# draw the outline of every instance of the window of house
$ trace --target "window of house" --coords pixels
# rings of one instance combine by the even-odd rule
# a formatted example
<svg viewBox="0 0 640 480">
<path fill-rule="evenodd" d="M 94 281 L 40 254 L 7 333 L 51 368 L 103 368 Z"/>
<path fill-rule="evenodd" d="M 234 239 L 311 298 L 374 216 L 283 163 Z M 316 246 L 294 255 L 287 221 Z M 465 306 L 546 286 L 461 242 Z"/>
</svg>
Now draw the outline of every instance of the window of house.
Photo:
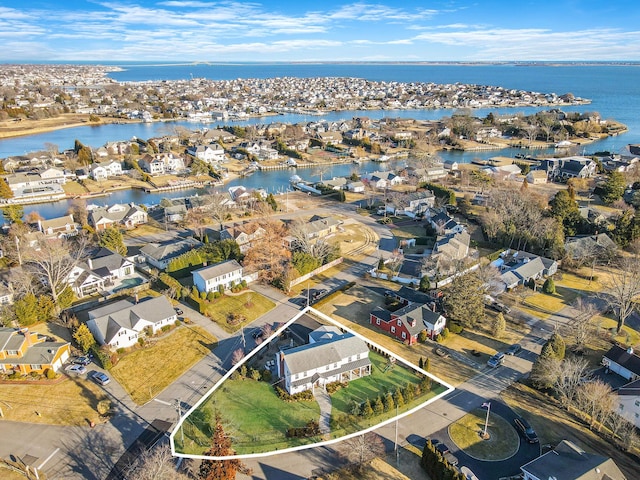
<svg viewBox="0 0 640 480">
<path fill-rule="evenodd" d="M 378 319 L 380 318 L 376 319 L 376 324 L 379 325 L 380 325 L 380 319 Z"/>
<path fill-rule="evenodd" d="M 391 329 L 391 333 L 395 333 L 396 330 L 394 325 L 393 327 L 392 325 Z"/>
<path fill-rule="evenodd" d="M 402 323 L 400 319 L 397 320 L 397 325 L 400 326 L 401 326 Z"/>
<path fill-rule="evenodd" d="M 402 332 L 402 338 L 405 339 L 406 339 L 406 332 Z"/>
<path fill-rule="evenodd" d="M 31 364 L 33 365 L 30 365 L 31 370 L 40 370 L 42 369 L 42 365 L 35 364 Z"/>
<path fill-rule="evenodd" d="M 16 356 L 20 353 L 16 350 L 8 350 L 6 351 L 7 355 L 12 356 Z"/>
</svg>

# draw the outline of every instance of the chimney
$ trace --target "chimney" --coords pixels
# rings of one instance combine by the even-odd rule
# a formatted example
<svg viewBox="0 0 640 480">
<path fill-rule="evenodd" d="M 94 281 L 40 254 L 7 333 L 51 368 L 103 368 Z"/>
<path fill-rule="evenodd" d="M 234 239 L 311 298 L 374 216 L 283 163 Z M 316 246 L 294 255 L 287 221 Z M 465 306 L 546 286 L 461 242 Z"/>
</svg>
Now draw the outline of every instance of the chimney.
<svg viewBox="0 0 640 480">
<path fill-rule="evenodd" d="M 431 302 L 430 305 L 432 312 L 436 313 L 436 304 L 435 302 Z"/>
<path fill-rule="evenodd" d="M 279 376 L 280 378 L 284 377 L 284 354 L 281 350 L 279 353 L 279 363 L 278 361 L 279 367 Z"/>
<path fill-rule="evenodd" d="M 30 333 L 28 328 L 25 327 L 20 329 L 20 333 L 24 336 L 28 347 L 32 347 L 31 333 Z"/>
<path fill-rule="evenodd" d="M 137 292 L 135 295 L 135 304 L 138 304 L 139 300 L 139 297 Z"/>
</svg>

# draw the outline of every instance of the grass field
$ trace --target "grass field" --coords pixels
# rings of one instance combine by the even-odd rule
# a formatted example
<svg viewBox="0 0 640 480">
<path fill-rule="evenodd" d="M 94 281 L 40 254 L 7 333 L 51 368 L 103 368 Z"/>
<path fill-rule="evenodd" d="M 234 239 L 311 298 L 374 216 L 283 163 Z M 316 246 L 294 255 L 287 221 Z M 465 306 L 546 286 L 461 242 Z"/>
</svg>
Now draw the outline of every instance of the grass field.
<svg viewBox="0 0 640 480">
<path fill-rule="evenodd" d="M 216 411 L 220 412 L 225 430 L 233 439 L 233 447 L 238 454 L 269 451 L 304 444 L 312 443 L 320 441 L 319 437 L 304 439 L 288 439 L 285 435 L 287 427 L 303 427 L 309 420 L 318 420 L 320 416 L 320 409 L 316 401 L 294 402 L 286 403 L 278 398 L 270 383 L 246 380 L 228 380 L 186 420 L 184 429 L 185 441 L 184 450 L 178 442 L 180 436 L 176 436 L 176 447 L 179 451 L 202 454 L 208 447 Z"/>
<path fill-rule="evenodd" d="M 27 382 L 21 382 L 0 385 L 0 406 L 4 415 L 4 420 L 23 422 L 61 425 L 86 426 L 91 421 L 98 422 L 97 403 L 108 398 L 100 386 L 85 377 L 66 378 L 59 383 L 48 385 L 34 385 Z"/>
<path fill-rule="evenodd" d="M 348 388 L 341 389 L 332 395 L 332 412 L 348 414 L 352 406 L 353 402 L 361 403 L 367 400 L 374 401 L 379 395 L 389 391 L 393 393 L 397 387 L 403 388 L 408 383 L 419 383 L 421 377 L 416 373 L 398 364 L 389 369 L 385 372 L 388 362 L 387 358 L 372 351 L 368 354 L 372 364 L 371 375 L 356 380 L 350 381 Z"/>
<path fill-rule="evenodd" d="M 137 404 L 143 404 L 149 401 L 210 352 L 215 345 L 217 340 L 202 328 L 182 326 L 156 342 L 153 346 L 135 351 L 123 357 L 112 369 L 110 373 L 118 381 Z"/>
<path fill-rule="evenodd" d="M 577 291 L 559 286 L 556 286 L 556 294 L 547 294 L 538 292 L 526 298 L 521 307 L 522 309 L 535 316 L 542 319 L 546 319 L 553 314 L 561 311 L 564 307 L 569 306 L 580 296 Z"/>
<path fill-rule="evenodd" d="M 225 295 L 208 304 L 204 313 L 228 333 L 232 333 L 255 320 L 275 307 L 275 303 L 263 296 L 253 291 L 248 291 L 240 295 Z M 246 318 L 242 322 L 234 325 L 228 324 L 228 319 L 231 314 L 237 314 Z"/>
<path fill-rule="evenodd" d="M 492 461 L 499 461 L 509 458 L 516 453 L 519 447 L 519 438 L 517 432 L 508 422 L 498 415 L 490 413 L 487 430 L 490 438 L 484 441 L 479 435 L 484 429 L 487 411 L 483 409 L 476 409 L 449 426 L 448 430 L 452 440 L 459 448 L 469 455 L 477 459 Z"/>
</svg>

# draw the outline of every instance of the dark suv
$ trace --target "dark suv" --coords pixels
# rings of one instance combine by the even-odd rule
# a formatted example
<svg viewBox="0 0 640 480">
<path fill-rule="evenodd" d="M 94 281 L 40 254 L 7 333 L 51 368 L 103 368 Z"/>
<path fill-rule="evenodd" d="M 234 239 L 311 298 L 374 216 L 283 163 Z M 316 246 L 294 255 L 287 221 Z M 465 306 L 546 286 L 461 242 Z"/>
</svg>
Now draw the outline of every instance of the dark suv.
<svg viewBox="0 0 640 480">
<path fill-rule="evenodd" d="M 522 417 L 517 417 L 514 419 L 514 423 L 519 432 L 520 432 L 529 443 L 538 443 L 539 441 L 536 433 L 531 426 L 527 421 L 527 420 Z"/>
</svg>

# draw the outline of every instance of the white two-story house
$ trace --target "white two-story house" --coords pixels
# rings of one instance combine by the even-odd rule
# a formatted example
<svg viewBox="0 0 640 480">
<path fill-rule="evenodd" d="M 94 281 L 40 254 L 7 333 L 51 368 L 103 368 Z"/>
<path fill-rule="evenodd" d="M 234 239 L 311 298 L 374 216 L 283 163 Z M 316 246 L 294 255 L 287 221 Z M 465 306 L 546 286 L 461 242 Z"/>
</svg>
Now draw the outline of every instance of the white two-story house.
<svg viewBox="0 0 640 480">
<path fill-rule="evenodd" d="M 177 320 L 177 315 L 170 301 L 162 295 L 140 303 L 134 304 L 126 300 L 122 300 L 90 311 L 87 326 L 92 333 L 97 343 L 101 345 L 107 345 L 113 349 L 126 348 L 134 345 L 145 328 L 149 327 L 154 335 L 163 327 L 172 324 Z"/>
<path fill-rule="evenodd" d="M 276 365 L 279 378 L 283 380 L 284 387 L 290 395 L 311 389 L 316 386 L 323 387 L 327 384 L 337 381 L 348 381 L 371 374 L 371 362 L 369 358 L 369 348 L 363 340 L 350 333 L 343 333 L 334 327 L 322 327 L 308 335 L 310 343 L 297 347 L 281 351 L 276 354 Z M 321 329 L 321 335 L 314 335 Z"/>
<path fill-rule="evenodd" d="M 217 291 L 219 286 L 228 289 L 242 282 L 243 278 L 243 268 L 235 259 L 226 261 L 199 269 L 192 272 L 193 282 L 199 292 L 206 292 Z"/>
</svg>

